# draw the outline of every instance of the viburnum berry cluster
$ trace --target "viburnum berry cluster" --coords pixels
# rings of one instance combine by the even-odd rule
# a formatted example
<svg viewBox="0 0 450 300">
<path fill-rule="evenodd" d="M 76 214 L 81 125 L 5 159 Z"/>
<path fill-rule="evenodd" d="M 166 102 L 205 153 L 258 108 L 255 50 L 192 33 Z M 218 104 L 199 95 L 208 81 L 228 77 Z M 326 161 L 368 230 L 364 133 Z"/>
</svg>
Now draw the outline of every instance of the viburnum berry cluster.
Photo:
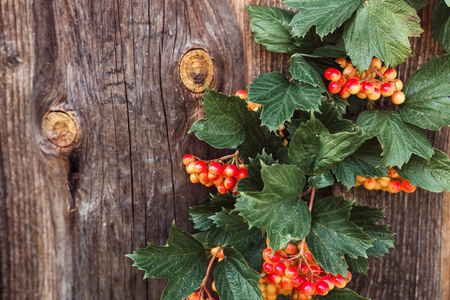
<svg viewBox="0 0 450 300">
<path fill-rule="evenodd" d="M 257 104 L 252 102 L 248 100 L 248 93 L 244 90 L 239 90 L 234 94 L 247 102 L 247 106 L 249 110 L 257 111 L 258 109 L 262 107 L 262 105 L 261 104 Z"/>
<path fill-rule="evenodd" d="M 262 267 L 263 271 L 263 275 L 259 281 L 259 285 L 265 300 L 275 300 L 279 294 L 290 296 L 294 299 L 305 300 L 310 299 L 315 295 L 327 295 L 329 291 L 335 288 L 344 288 L 351 279 L 351 274 L 348 270 L 346 278 L 339 274 L 336 276 L 325 272 L 323 268 L 317 263 L 304 241 L 301 241 L 296 244 L 290 242 L 286 248 L 273 252 L 271 248 L 266 248 L 262 254 L 263 262 Z"/>
<path fill-rule="evenodd" d="M 219 193 L 224 194 L 228 191 L 233 191 L 237 183 L 240 180 L 247 177 L 248 175 L 245 165 L 239 157 L 237 151 L 235 154 L 217 159 L 205 161 L 197 158 L 191 154 L 184 155 L 182 161 L 186 168 L 187 173 L 190 174 L 190 180 L 193 184 L 199 182 L 208 187 L 215 185 Z M 230 163 L 223 163 L 224 160 L 230 160 Z"/>
<path fill-rule="evenodd" d="M 357 182 L 356 186 L 363 186 L 368 190 L 379 190 L 386 191 L 390 193 L 397 193 L 403 190 L 404 192 L 409 193 L 413 193 L 417 187 L 412 185 L 407 179 L 400 177 L 396 170 L 394 168 L 390 168 L 388 173 L 389 177 L 383 177 L 379 178 L 375 176 L 374 178 L 357 176 Z"/>
<path fill-rule="evenodd" d="M 397 75 L 397 71 L 392 68 L 387 68 L 383 66 L 381 60 L 375 57 L 373 58 L 369 69 L 362 72 L 357 68 L 353 66 L 352 62 L 341 57 L 334 61 L 339 64 L 342 72 L 335 68 L 328 68 L 325 72 L 325 78 L 331 81 L 328 86 L 329 91 L 334 94 L 338 93 L 343 98 L 348 98 L 352 95 L 356 95 L 360 99 L 367 99 L 374 101 L 378 100 L 381 96 L 390 97 L 392 102 L 397 105 L 402 104 L 405 100 L 405 94 L 401 91 L 403 88 L 403 83 L 400 79 L 396 79 Z"/>
</svg>

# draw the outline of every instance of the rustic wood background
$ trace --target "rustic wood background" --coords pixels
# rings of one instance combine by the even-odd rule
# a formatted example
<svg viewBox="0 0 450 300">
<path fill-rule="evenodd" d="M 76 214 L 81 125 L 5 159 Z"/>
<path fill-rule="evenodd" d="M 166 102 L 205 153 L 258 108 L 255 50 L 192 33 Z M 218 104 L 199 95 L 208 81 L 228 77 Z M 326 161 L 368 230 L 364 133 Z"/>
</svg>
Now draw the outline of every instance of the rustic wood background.
<svg viewBox="0 0 450 300">
<path fill-rule="evenodd" d="M 179 77 L 179 62 L 184 52 L 194 48 L 207 49 L 213 62 L 214 72 L 211 87 L 226 93 L 232 93 L 247 86 L 258 74 L 276 70 L 286 71 L 289 56 L 271 53 L 254 43 L 249 28 L 248 13 L 241 8 L 250 4 L 283 6 L 282 1 L 254 0 L 118 1 L 56 0 L 1 0 L 0 8 L 0 299 L 159 299 L 165 280 L 142 280 L 143 272 L 131 267 L 132 262 L 123 256 L 148 242 L 165 244 L 172 219 L 181 228 L 191 230 L 193 225 L 188 221 L 188 208 L 204 198 L 208 192 L 204 187 L 190 184 L 180 161 L 183 154 L 190 152 L 200 157 L 211 158 L 223 153 L 209 148 L 187 132 L 193 122 L 201 116 L 201 96 L 186 89 Z M 372 261 L 369 278 L 356 276 L 351 285 L 363 296 L 375 299 L 450 299 L 450 204 L 449 193 L 433 194 L 420 190 L 411 195 L 403 194 L 392 195 L 356 190 L 346 194 L 362 204 L 388 206 L 386 223 L 396 232 L 396 250 L 382 259 Z M 77 122 L 78 136 L 70 147 L 59 147 L 44 137 L 41 125 L 45 113 L 56 110 L 68 112 Z M 432 2 L 419 12 L 425 32 L 421 39 L 411 39 L 415 56 L 399 69 L 400 78 L 405 79 L 426 61 L 442 51 L 429 35 Z M 449 153 L 449 129 L 428 133 L 434 146 Z"/>
</svg>

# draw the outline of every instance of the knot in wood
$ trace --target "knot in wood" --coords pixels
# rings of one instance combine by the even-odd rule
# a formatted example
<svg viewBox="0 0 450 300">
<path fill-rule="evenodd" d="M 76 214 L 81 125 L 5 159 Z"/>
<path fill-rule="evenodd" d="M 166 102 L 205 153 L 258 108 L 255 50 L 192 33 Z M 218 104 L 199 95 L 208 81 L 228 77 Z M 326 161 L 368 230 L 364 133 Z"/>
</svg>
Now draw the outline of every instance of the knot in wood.
<svg viewBox="0 0 450 300">
<path fill-rule="evenodd" d="M 69 147 L 74 141 L 76 137 L 78 132 L 77 127 L 75 122 L 70 115 L 65 112 L 61 111 L 51 111 L 46 114 L 43 119 L 42 125 L 42 129 L 45 136 L 54 144 L 59 147 Z"/>
<path fill-rule="evenodd" d="M 186 88 L 195 93 L 200 93 L 204 91 L 208 85 L 212 82 L 214 70 L 212 61 L 209 55 L 205 50 L 201 49 L 192 49 L 185 53 L 182 58 L 180 64 L 180 76 L 182 81 Z"/>
</svg>

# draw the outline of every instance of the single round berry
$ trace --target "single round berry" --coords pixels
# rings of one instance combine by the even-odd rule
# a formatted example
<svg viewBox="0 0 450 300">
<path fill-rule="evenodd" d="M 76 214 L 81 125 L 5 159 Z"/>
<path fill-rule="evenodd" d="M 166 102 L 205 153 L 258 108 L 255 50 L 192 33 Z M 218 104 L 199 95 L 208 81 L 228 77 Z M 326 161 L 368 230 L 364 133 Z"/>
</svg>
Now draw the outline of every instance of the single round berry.
<svg viewBox="0 0 450 300">
<path fill-rule="evenodd" d="M 315 291 L 315 286 L 313 282 L 307 281 L 300 286 L 300 292 L 306 296 L 310 296 L 314 295 Z"/>
<path fill-rule="evenodd" d="M 378 74 L 379 73 L 383 76 L 385 71 L 388 69 L 384 66 L 382 67 L 378 70 Z"/>
<path fill-rule="evenodd" d="M 338 70 L 334 68 L 328 68 L 325 72 L 325 78 L 328 80 L 333 81 L 337 81 L 339 80 L 341 76 L 341 72 Z"/>
<path fill-rule="evenodd" d="M 364 182 L 363 184 L 366 189 L 369 190 L 373 190 L 375 186 L 376 183 L 374 179 L 372 178 L 367 178 Z"/>
<path fill-rule="evenodd" d="M 297 268 L 293 266 L 288 266 L 290 267 L 287 267 L 284 273 L 285 276 L 292 279 L 298 276 L 298 272 Z"/>
<path fill-rule="evenodd" d="M 280 260 L 280 256 L 279 252 L 275 252 L 272 256 L 272 249 L 270 248 L 266 248 L 263 252 L 262 256 L 264 260 L 269 262 L 276 263 Z"/>
<path fill-rule="evenodd" d="M 316 293 L 323 296 L 327 294 L 329 294 L 328 293 L 330 289 L 328 283 L 322 280 L 318 280 L 315 285 L 315 289 Z"/>
<path fill-rule="evenodd" d="M 309 251 L 305 251 L 304 253 L 304 257 L 308 260 L 314 260 L 314 258 L 311 252 Z"/>
<path fill-rule="evenodd" d="M 350 92 L 348 92 L 345 88 L 341 88 L 340 93 L 339 91 L 339 96 L 340 96 L 345 99 L 351 96 Z"/>
<path fill-rule="evenodd" d="M 297 252 L 297 248 L 296 244 L 292 243 L 288 243 L 288 245 L 285 250 L 286 254 L 291 255 L 296 253 Z"/>
<path fill-rule="evenodd" d="M 190 179 L 191 183 L 196 183 L 200 182 L 200 180 L 197 174 L 198 173 L 192 173 L 194 174 L 190 174 Z"/>
<path fill-rule="evenodd" d="M 335 286 L 342 289 L 343 288 L 346 286 L 349 281 L 350 280 L 345 279 L 342 275 L 338 274 L 338 276 L 334 278 Z"/>
<path fill-rule="evenodd" d="M 268 277 L 269 282 L 273 283 L 274 284 L 278 284 L 281 280 L 282 278 L 283 277 L 277 274 L 273 273 L 271 274 L 269 274 Z"/>
<path fill-rule="evenodd" d="M 392 95 L 391 99 L 394 104 L 399 105 L 405 102 L 405 94 L 403 92 L 399 91 L 397 92 L 396 92 Z"/>
<path fill-rule="evenodd" d="M 195 168 L 195 161 L 193 161 L 189 163 L 186 167 L 186 171 L 188 174 L 192 174 L 196 173 Z"/>
<path fill-rule="evenodd" d="M 191 154 L 187 154 L 183 156 L 182 160 L 183 164 L 187 166 L 189 163 L 195 161 L 195 157 Z"/>
<path fill-rule="evenodd" d="M 214 174 L 209 171 L 208 174 L 208 176 L 207 176 L 210 181 L 214 181 L 220 178 L 221 175 L 219 174 Z"/>
<path fill-rule="evenodd" d="M 400 79 L 396 79 L 391 82 L 395 85 L 395 90 L 397 91 L 401 91 L 403 88 L 403 83 Z"/>
<path fill-rule="evenodd" d="M 335 62 L 339 64 L 341 68 L 345 68 L 347 65 L 347 60 L 344 58 L 340 57 L 340 58 L 335 59 Z"/>
<path fill-rule="evenodd" d="M 405 179 L 402 183 L 402 187 L 403 191 L 405 191 L 407 193 L 412 193 L 416 190 L 416 186 L 414 186 L 409 182 L 410 181 Z"/>
<path fill-rule="evenodd" d="M 339 81 L 331 81 L 328 86 L 329 91 L 334 94 L 339 93 L 339 92 L 341 89 L 341 83 L 340 85 Z"/>
<path fill-rule="evenodd" d="M 349 76 L 353 73 L 355 69 L 351 66 L 346 65 L 348 66 L 346 67 L 345 67 L 342 73 L 345 76 Z"/>
<path fill-rule="evenodd" d="M 226 188 L 229 190 L 235 189 L 234 188 L 236 184 L 236 182 L 237 182 L 235 177 L 226 177 L 223 184 L 224 184 L 225 188 Z"/>
<path fill-rule="evenodd" d="M 363 81 L 361 85 L 361 92 L 367 95 L 373 94 L 374 90 L 374 88 L 373 84 L 367 81 Z"/>
<path fill-rule="evenodd" d="M 192 293 L 187 299 L 188 300 L 195 300 L 199 299 L 199 294 L 196 292 Z"/>
<path fill-rule="evenodd" d="M 372 101 L 374 101 L 378 100 L 381 96 L 381 94 L 379 88 L 375 87 L 374 86 L 374 90 L 372 94 L 368 95 L 368 99 Z"/>
<path fill-rule="evenodd" d="M 395 69 L 389 68 L 391 69 L 387 69 L 384 73 L 383 76 L 387 79 L 393 80 L 394 79 L 397 77 L 397 71 Z"/>
<path fill-rule="evenodd" d="M 388 186 L 387 191 L 390 193 L 397 193 L 401 191 L 402 189 L 402 185 L 399 181 L 395 180 L 392 180 Z"/>
<path fill-rule="evenodd" d="M 228 165 L 225 169 L 225 173 L 227 177 L 233 177 L 237 175 L 238 173 L 238 169 L 236 165 Z"/>
<path fill-rule="evenodd" d="M 356 94 L 360 92 L 361 88 L 361 86 L 357 79 L 353 78 L 351 78 L 345 83 L 345 87 L 348 92 L 350 92 L 350 94 Z"/>
<path fill-rule="evenodd" d="M 208 171 L 204 171 L 204 172 L 198 174 L 198 179 L 199 177 L 200 181 L 209 181 L 208 175 Z"/>
<path fill-rule="evenodd" d="M 208 168 L 210 173 L 216 175 L 220 175 L 222 171 L 222 165 L 220 163 L 216 162 L 212 162 L 209 164 L 209 168 Z"/>
<path fill-rule="evenodd" d="M 246 169 L 240 169 L 237 174 L 237 176 L 236 176 L 238 180 L 248 177 L 248 173 Z"/>
<path fill-rule="evenodd" d="M 381 68 L 382 67 L 382 63 L 381 60 L 375 57 L 373 57 L 370 66 L 375 69 L 377 70 Z"/>
<path fill-rule="evenodd" d="M 274 271 L 274 264 L 269 262 L 264 262 L 263 265 L 263 269 L 266 274 L 272 274 Z"/>
<path fill-rule="evenodd" d="M 365 99 L 369 96 L 367 94 L 360 92 L 356 94 L 357 97 L 361 99 Z"/>
<path fill-rule="evenodd" d="M 327 283 L 329 287 L 330 290 L 334 288 L 335 287 L 334 278 L 333 279 L 332 275 L 328 274 L 324 276 L 323 276 L 321 280 Z"/>
<path fill-rule="evenodd" d="M 296 278 L 291 279 L 291 284 L 293 287 L 297 287 L 304 283 L 306 281 L 305 277 L 299 275 L 295 277 Z"/>
<path fill-rule="evenodd" d="M 286 266 L 283 262 L 280 261 L 276 263 L 274 267 L 274 273 L 279 275 L 282 276 L 285 274 Z"/>
<path fill-rule="evenodd" d="M 390 97 L 395 92 L 393 84 L 387 82 L 382 84 L 380 90 L 381 94 L 385 97 Z"/>
<path fill-rule="evenodd" d="M 244 90 L 238 90 L 235 95 L 240 97 L 242 99 L 247 100 L 247 98 L 248 96 L 246 91 Z"/>
<path fill-rule="evenodd" d="M 207 170 L 207 166 L 205 162 L 200 160 L 201 161 L 195 161 L 194 164 L 195 164 L 194 167 L 196 173 L 202 173 L 206 171 Z"/>
<path fill-rule="evenodd" d="M 220 183 L 217 187 L 218 192 L 221 194 L 226 194 L 228 190 L 227 189 L 224 185 L 223 182 L 221 185 Z"/>
</svg>

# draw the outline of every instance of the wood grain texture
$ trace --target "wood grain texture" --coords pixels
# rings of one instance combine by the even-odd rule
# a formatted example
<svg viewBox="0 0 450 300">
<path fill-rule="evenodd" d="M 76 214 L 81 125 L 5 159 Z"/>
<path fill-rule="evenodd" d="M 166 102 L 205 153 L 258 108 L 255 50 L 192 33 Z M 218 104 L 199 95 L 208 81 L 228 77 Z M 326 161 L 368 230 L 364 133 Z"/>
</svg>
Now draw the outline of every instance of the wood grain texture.
<svg viewBox="0 0 450 300">
<path fill-rule="evenodd" d="M 212 88 L 228 93 L 239 89 L 246 73 L 240 34 L 230 3 L 221 1 L 82 1 L 59 0 L 48 1 L 5 0 L 0 2 L 1 55 L 0 122 L 0 249 L 1 299 L 159 299 L 164 286 L 164 280 L 142 280 L 143 272 L 131 266 L 133 262 L 123 256 L 139 247 L 145 247 L 147 241 L 164 245 L 173 219 L 181 229 L 193 229 L 188 219 L 188 208 L 204 198 L 210 192 L 199 185 L 191 185 L 181 163 L 182 155 L 189 152 L 203 158 L 215 158 L 224 151 L 212 150 L 186 131 L 202 115 L 201 95 L 191 93 L 181 83 L 178 71 L 180 57 L 190 48 L 202 48 L 210 54 L 214 67 Z M 83 132 L 79 147 L 66 156 L 59 156 L 42 135 L 40 122 L 47 111 L 58 107 L 74 112 Z"/>
<path fill-rule="evenodd" d="M 355 199 L 357 204 L 383 207 L 387 206 L 385 224 L 391 224 L 391 230 L 397 233 L 395 240 L 396 250 L 384 257 L 370 261 L 369 277 L 355 276 L 350 285 L 362 296 L 374 299 L 428 299 L 445 300 L 450 299 L 450 258 L 450 245 L 448 235 L 450 228 L 450 221 L 449 214 L 450 208 L 449 193 L 433 194 L 421 189 L 413 194 L 402 193 L 394 195 L 389 195 L 383 192 L 374 192 L 361 189 L 354 189 L 348 192 L 338 187 L 338 192 L 344 194 L 347 199 Z M 247 85 L 260 74 L 272 71 L 287 72 L 289 55 L 272 53 L 254 42 L 249 26 L 248 12 L 242 13 L 241 8 L 250 5 L 263 5 L 287 8 L 281 0 L 272 1 L 264 0 L 232 0 L 233 5 L 241 30 L 246 51 L 247 66 L 248 70 Z M 419 11 L 425 33 L 419 38 L 410 39 L 414 57 L 408 58 L 406 62 L 397 68 L 399 76 L 402 80 L 406 79 L 432 57 L 443 52 L 437 43 L 431 38 L 431 14 L 434 1 L 431 1 L 426 7 Z M 449 154 L 449 131 L 448 127 L 440 132 L 427 132 L 433 146 Z"/>
</svg>

